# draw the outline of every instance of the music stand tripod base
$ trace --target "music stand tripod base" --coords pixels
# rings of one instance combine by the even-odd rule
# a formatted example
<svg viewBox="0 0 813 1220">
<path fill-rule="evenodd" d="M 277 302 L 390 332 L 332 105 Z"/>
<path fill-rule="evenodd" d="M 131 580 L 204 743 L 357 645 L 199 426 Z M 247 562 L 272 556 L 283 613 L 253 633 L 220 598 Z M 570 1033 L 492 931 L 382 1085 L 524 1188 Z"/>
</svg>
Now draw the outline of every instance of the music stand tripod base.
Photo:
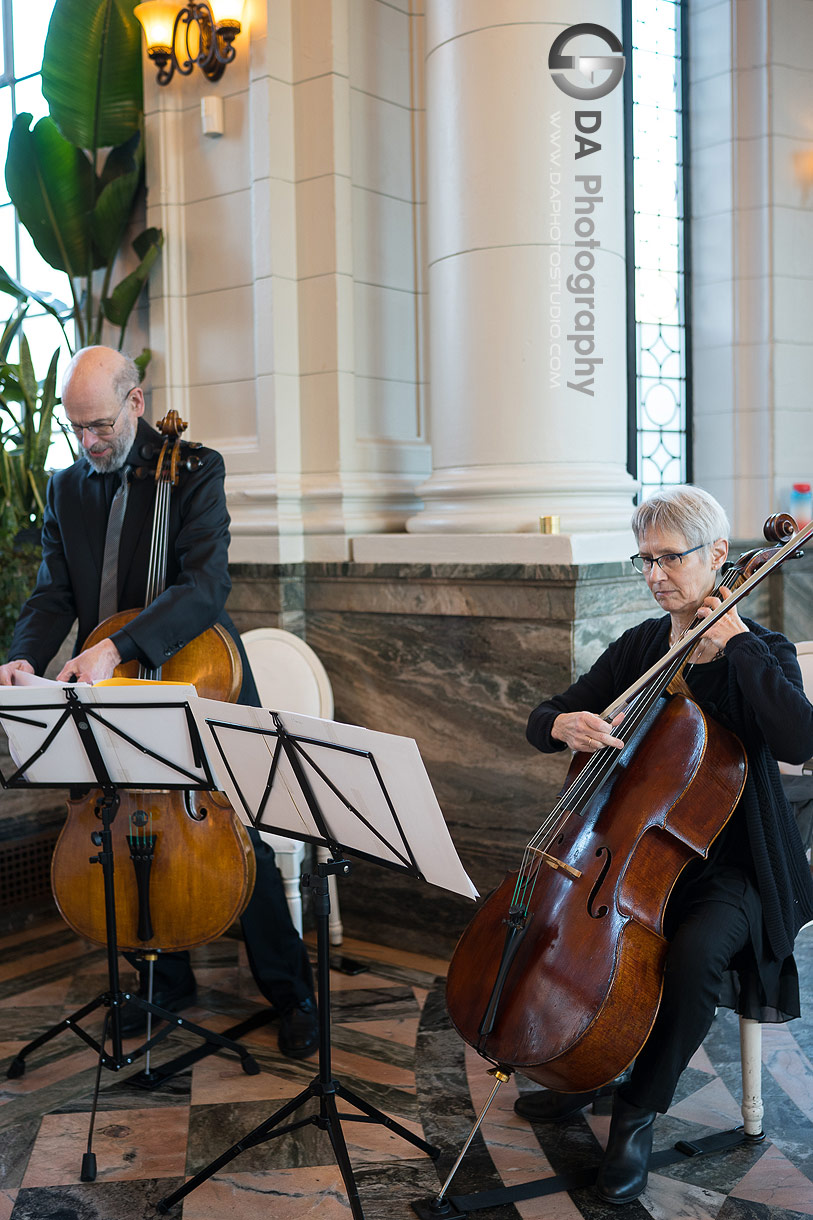
<svg viewBox="0 0 813 1220">
<path fill-rule="evenodd" d="M 314 889 L 317 921 L 317 957 L 319 1040 L 319 1073 L 299 1095 L 284 1105 L 177 1190 L 157 1203 L 158 1211 L 165 1214 L 178 1202 L 246 1150 L 308 1125 L 315 1125 L 327 1131 L 345 1187 L 354 1220 L 365 1220 L 341 1122 L 354 1121 L 381 1124 L 435 1159 L 440 1155 L 440 1150 L 419 1137 L 348 1089 L 332 1077 L 331 1060 L 329 959 L 329 874 L 349 873 L 349 864 L 340 858 L 317 864 L 318 877 L 303 876 L 302 885 Z M 285 1122 L 313 1098 L 319 1100 L 319 1113 Z M 336 1098 L 341 1098 L 362 1112 L 356 1115 L 339 1113 Z"/>
<path fill-rule="evenodd" d="M 101 827 L 90 836 L 98 852 L 91 860 L 103 869 L 108 989 L 22 1048 L 11 1062 L 6 1075 L 13 1080 L 24 1075 L 27 1056 L 64 1031 L 71 1030 L 98 1054 L 97 1066 L 89 1126 L 87 1150 L 82 1159 L 81 1181 L 96 1180 L 96 1159 L 91 1148 L 103 1067 L 116 1072 L 150 1051 L 176 1028 L 186 1028 L 209 1044 L 236 1052 L 247 1075 L 260 1072 L 257 1063 L 245 1049 L 225 1036 L 196 1025 L 121 989 L 119 980 L 112 826 L 120 805 L 119 786 L 214 789 L 214 782 L 189 708 L 176 688 L 164 699 L 126 699 L 112 690 L 99 697 L 93 688 L 75 688 L 69 685 L 27 690 L 0 688 L 0 716 L 8 735 L 10 726 L 23 725 L 42 735 L 32 753 L 30 739 L 25 749 L 11 754 L 25 759 L 8 779 L 0 772 L 0 780 L 5 788 L 88 786 L 102 790 L 97 806 Z M 122 1048 L 121 1010 L 126 1002 L 168 1022 L 167 1026 L 127 1055 Z M 143 772 L 145 782 L 119 773 L 117 755 L 101 744 L 109 735 L 134 748 L 145 761 L 137 765 L 158 767 L 174 776 L 175 782 L 151 783 L 149 772 Z M 115 711 L 128 713 L 134 709 L 158 712 L 150 721 L 154 738 L 138 741 L 116 720 Z M 176 751 L 179 731 L 196 763 L 198 775 L 166 756 L 166 741 L 171 740 Z M 82 1028 L 79 1022 L 103 1005 L 106 1009 L 100 1042 Z M 72 773 L 51 775 L 49 768 L 76 764 L 78 758 L 87 770 L 80 780 Z M 56 742 L 63 748 L 57 764 L 51 764 L 46 757 Z M 112 1053 L 105 1051 L 109 1033 Z M 18 698 L 31 698 L 30 705 Z M 36 778 L 47 770 L 47 778 Z"/>
</svg>

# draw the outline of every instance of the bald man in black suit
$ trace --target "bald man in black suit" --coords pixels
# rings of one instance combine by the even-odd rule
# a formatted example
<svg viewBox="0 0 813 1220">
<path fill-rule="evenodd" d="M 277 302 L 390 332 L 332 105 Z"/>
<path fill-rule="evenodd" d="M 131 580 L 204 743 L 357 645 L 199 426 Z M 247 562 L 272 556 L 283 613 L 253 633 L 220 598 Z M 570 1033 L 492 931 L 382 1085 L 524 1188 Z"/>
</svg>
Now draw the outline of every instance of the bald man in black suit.
<svg viewBox="0 0 813 1220">
<path fill-rule="evenodd" d="M 230 588 L 228 569 L 229 519 L 225 500 L 223 459 L 216 451 L 202 447 L 194 451 L 199 467 L 184 472 L 171 497 L 166 589 L 123 628 L 87 650 L 81 646 L 99 620 L 107 525 L 115 494 L 126 483 L 126 501 L 118 557 L 118 578 L 113 600 L 121 610 L 144 606 L 155 494 L 154 480 L 128 477 L 159 451 L 163 438 L 143 420 L 144 400 L 137 368 L 129 358 L 111 348 L 97 346 L 81 350 L 68 365 L 62 385 L 63 408 L 82 451 L 76 463 L 50 477 L 42 534 L 42 561 L 35 590 L 22 608 L 12 641 L 7 664 L 0 666 L 0 684 L 12 684 L 15 671 L 41 674 L 60 647 L 75 621 L 79 622 L 73 656 L 58 674 L 58 680 L 92 682 L 111 677 L 117 665 L 134 659 L 154 669 L 215 622 L 223 625 L 237 644 L 244 665 L 239 702 L 258 705 L 257 692 L 239 636 L 224 608 Z M 250 963 L 259 989 L 280 1014 L 280 1050 L 292 1058 L 303 1058 L 317 1050 L 318 1036 L 312 977 L 307 951 L 292 924 L 273 852 L 251 827 L 258 868 L 254 893 L 241 920 Z M 154 1002 L 175 1012 L 193 1001 L 196 987 L 187 954 L 160 954 L 155 975 Z M 137 1032 L 142 1013 L 124 1014 L 125 1032 Z M 141 970 L 141 992 L 146 996 L 146 974 Z"/>
</svg>

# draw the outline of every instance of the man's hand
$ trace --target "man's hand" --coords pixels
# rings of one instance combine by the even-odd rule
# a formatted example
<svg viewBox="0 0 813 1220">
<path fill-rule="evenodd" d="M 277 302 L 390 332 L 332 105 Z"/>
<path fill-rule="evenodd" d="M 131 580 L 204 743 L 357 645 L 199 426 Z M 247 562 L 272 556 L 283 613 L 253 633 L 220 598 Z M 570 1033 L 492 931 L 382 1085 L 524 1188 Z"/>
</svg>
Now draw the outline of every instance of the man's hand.
<svg viewBox="0 0 813 1220">
<path fill-rule="evenodd" d="M 105 639 L 68 661 L 57 676 L 57 681 L 66 682 L 74 680 L 79 682 L 94 683 L 111 677 L 117 665 L 121 663 L 121 655 L 112 640 Z"/>
<path fill-rule="evenodd" d="M 14 685 L 14 673 L 18 671 L 33 675 L 35 671 L 28 661 L 22 660 L 14 660 L 0 666 L 0 685 L 5 686 L 10 686 Z"/>
</svg>

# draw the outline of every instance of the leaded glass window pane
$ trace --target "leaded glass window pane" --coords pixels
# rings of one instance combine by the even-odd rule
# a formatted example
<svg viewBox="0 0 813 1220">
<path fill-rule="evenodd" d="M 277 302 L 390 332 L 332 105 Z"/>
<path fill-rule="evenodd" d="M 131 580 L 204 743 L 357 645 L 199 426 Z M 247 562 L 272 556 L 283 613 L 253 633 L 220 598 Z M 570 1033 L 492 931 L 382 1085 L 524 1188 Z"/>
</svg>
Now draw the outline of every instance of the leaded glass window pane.
<svg viewBox="0 0 813 1220">
<path fill-rule="evenodd" d="M 681 45 L 681 0 L 629 0 L 631 107 L 631 165 L 632 249 L 627 252 L 633 266 L 630 282 L 634 332 L 635 390 L 631 395 L 636 443 L 634 467 L 642 486 L 642 496 L 657 487 L 685 482 L 689 473 L 686 302 L 686 236 L 684 230 L 683 95 L 683 49 Z"/>
</svg>

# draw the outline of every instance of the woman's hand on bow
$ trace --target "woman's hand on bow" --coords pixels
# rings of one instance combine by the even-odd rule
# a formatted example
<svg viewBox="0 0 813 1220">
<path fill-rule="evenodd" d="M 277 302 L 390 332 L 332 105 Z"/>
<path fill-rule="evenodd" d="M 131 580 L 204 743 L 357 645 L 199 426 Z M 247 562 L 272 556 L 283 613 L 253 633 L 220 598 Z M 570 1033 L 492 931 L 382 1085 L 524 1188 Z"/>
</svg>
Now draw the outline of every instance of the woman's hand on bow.
<svg viewBox="0 0 813 1220">
<path fill-rule="evenodd" d="M 572 713 L 563 713 L 556 717 L 551 732 L 552 737 L 556 740 L 564 742 L 574 751 L 594 753 L 606 746 L 610 746 L 620 749 L 625 745 L 623 740 L 612 735 L 612 729 L 623 719 L 623 712 L 616 716 L 610 725 L 595 713 L 580 711 Z"/>
<path fill-rule="evenodd" d="M 712 626 L 702 636 L 719 649 L 724 649 L 729 639 L 736 635 L 748 632 L 748 628 L 741 619 L 735 605 Z M 697 611 L 697 616 L 702 619 L 707 618 L 731 596 L 731 590 L 721 585 L 716 594 L 707 597 Z"/>
</svg>

